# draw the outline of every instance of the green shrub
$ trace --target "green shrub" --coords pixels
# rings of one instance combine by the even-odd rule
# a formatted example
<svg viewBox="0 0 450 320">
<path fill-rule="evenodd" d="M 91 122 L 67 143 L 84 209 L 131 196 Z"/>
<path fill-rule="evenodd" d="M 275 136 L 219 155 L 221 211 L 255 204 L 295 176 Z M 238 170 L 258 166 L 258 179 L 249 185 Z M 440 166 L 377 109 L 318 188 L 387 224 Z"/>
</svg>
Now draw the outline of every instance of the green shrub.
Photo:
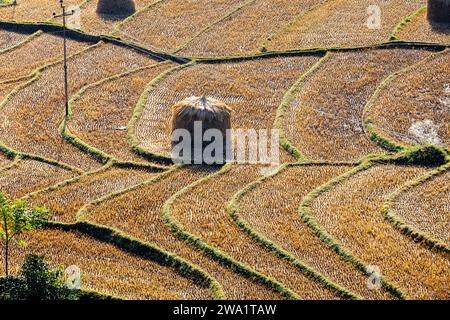
<svg viewBox="0 0 450 320">
<path fill-rule="evenodd" d="M 76 300 L 78 297 L 77 291 L 72 291 L 64 284 L 62 268 L 51 270 L 49 265 L 45 260 L 43 256 L 37 255 L 28 255 L 18 277 L 6 277 L 0 279 L 0 300 Z"/>
<path fill-rule="evenodd" d="M 447 155 L 444 149 L 433 145 L 423 146 L 425 147 L 412 148 L 401 155 L 394 162 L 401 164 L 413 165 L 417 165 L 431 167 L 437 167 L 442 165 L 447 162 Z"/>
</svg>

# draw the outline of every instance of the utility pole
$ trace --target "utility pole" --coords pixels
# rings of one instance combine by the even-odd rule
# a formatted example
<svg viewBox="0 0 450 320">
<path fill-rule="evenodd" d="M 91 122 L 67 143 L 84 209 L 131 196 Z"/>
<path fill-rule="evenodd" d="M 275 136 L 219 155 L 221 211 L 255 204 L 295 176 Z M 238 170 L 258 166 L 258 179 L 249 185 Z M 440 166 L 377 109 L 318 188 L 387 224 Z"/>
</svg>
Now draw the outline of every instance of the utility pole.
<svg viewBox="0 0 450 320">
<path fill-rule="evenodd" d="M 63 19 L 63 28 L 64 50 L 64 70 L 65 92 L 65 117 L 68 118 L 69 114 L 69 107 L 68 86 L 68 77 L 67 56 L 67 50 L 66 29 L 66 17 L 70 16 L 74 14 L 74 10 L 73 9 L 70 13 L 66 13 L 65 5 L 64 4 L 64 0 L 60 0 L 61 10 L 62 8 L 62 14 L 58 15 L 55 13 L 53 13 L 53 17 L 56 18 L 62 17 Z"/>
</svg>

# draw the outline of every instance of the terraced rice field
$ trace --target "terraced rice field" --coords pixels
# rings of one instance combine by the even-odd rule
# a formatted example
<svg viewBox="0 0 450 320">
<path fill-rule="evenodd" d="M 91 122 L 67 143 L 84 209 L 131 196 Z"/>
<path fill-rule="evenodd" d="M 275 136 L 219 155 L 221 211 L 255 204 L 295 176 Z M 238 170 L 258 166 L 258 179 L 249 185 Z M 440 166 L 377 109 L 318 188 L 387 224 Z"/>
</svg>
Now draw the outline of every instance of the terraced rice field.
<svg viewBox="0 0 450 320">
<path fill-rule="evenodd" d="M 416 184 L 409 186 L 396 197 L 394 204 L 392 208 L 400 219 L 413 228 L 419 231 L 424 232 L 434 239 L 447 245 L 448 246 L 450 242 L 448 231 L 448 222 L 450 213 L 448 199 L 450 194 L 449 177 L 449 172 L 447 168 L 438 173 L 424 180 L 419 179 Z"/>
<path fill-rule="evenodd" d="M 15 79 L 22 77 L 30 76 L 37 68 L 63 59 L 63 55 L 61 51 L 61 38 L 51 34 L 45 34 L 35 33 L 27 39 L 25 43 L 16 47 L 11 50 L 5 51 L 0 53 L 0 81 L 5 81 Z M 68 50 L 71 52 L 77 52 L 87 47 L 86 43 L 74 41 L 68 41 Z M 14 64 L 10 62 L 14 60 Z"/>
<path fill-rule="evenodd" d="M 134 112 L 134 107 L 137 103 L 143 90 L 147 85 L 147 80 L 155 77 L 164 71 L 172 67 L 173 64 L 164 62 L 163 63 L 155 64 L 134 70 L 108 79 L 104 79 L 97 83 L 89 85 L 80 93 L 80 97 L 73 102 L 72 107 L 73 112 L 71 120 L 68 124 L 68 129 L 75 135 L 89 145 L 113 157 L 123 161 L 142 161 L 142 158 L 137 156 L 130 147 L 127 140 L 127 125 Z"/>
<path fill-rule="evenodd" d="M 330 299 L 336 298 L 333 294 L 315 282 L 311 280 L 287 263 L 278 260 L 276 256 L 269 253 L 256 243 L 249 237 L 242 233 L 232 220 L 227 210 L 226 202 L 233 194 L 258 177 L 260 173 L 258 166 L 238 166 L 234 168 L 230 166 L 230 170 L 224 170 L 222 174 L 211 177 L 202 183 L 186 189 L 176 198 L 170 209 L 169 213 L 173 224 L 178 224 L 180 228 L 196 237 L 202 241 L 238 261 L 285 284 L 290 289 L 303 299 L 313 299 L 321 296 Z"/>
<path fill-rule="evenodd" d="M 300 17 L 293 23 L 280 30 L 268 41 L 268 50 L 288 50 L 294 48 L 347 47 L 370 45 L 388 40 L 391 32 L 400 21 L 425 4 L 425 0 L 399 0 L 395 1 L 381 0 L 374 1 L 370 0 L 339 0 L 335 1 L 327 1 L 322 5 L 314 8 Z"/>
<path fill-rule="evenodd" d="M 0 170 L 9 165 L 12 161 L 12 159 L 3 154 L 0 154 Z"/>
<path fill-rule="evenodd" d="M 0 7 L 0 19 L 6 21 L 46 21 L 52 18 L 52 13 L 59 10 L 59 3 L 55 3 L 55 1 L 49 0 L 28 0 L 26 1 L 17 1 L 17 6 L 4 6 Z M 80 5 L 84 0 L 65 0 L 65 6 L 70 7 Z"/>
<path fill-rule="evenodd" d="M 68 20 L 68 114 L 65 114 L 62 21 L 51 17 L 53 12 L 61 13 L 58 0 L 19 0 L 15 7 L 0 1 L 0 191 L 12 199 L 23 199 L 31 205 L 44 205 L 49 211 L 49 224 L 24 235 L 27 247 L 11 246 L 10 271 L 15 276 L 26 256 L 32 253 L 44 254 L 50 265 L 78 266 L 82 275 L 81 289 L 123 299 L 177 300 L 226 299 L 240 300 L 323 299 L 337 300 L 450 299 L 449 214 L 450 187 L 448 178 L 450 129 L 449 34 L 447 25 L 430 22 L 426 16 L 426 0 L 135 0 L 136 13 L 129 15 L 99 15 L 96 11 L 98 0 L 65 0 L 66 9 L 79 8 Z M 279 159 L 268 165 L 250 158 L 220 166 L 182 165 L 171 163 L 172 106 L 187 97 L 204 96 L 218 99 L 230 107 L 232 128 L 242 130 L 232 136 L 235 142 L 245 130 L 279 130 Z M 0 253 L 0 277 L 4 277 L 4 256 Z M 248 142 L 240 148 L 261 146 L 256 142 Z"/>
<path fill-rule="evenodd" d="M 187 186 L 195 181 L 213 172 L 209 170 L 190 168 L 176 170 L 151 180 L 139 187 L 126 191 L 116 196 L 96 204 L 89 206 L 85 212 L 85 219 L 94 223 L 111 226 L 132 236 L 154 244 L 164 249 L 174 253 L 194 263 L 203 269 L 216 279 L 222 286 L 226 297 L 230 299 L 280 299 L 281 295 L 271 291 L 259 284 L 255 283 L 225 267 L 223 265 L 197 250 L 173 234 L 166 226 L 163 217 L 162 209 L 166 201 L 179 190 Z"/>
<path fill-rule="evenodd" d="M 274 176 L 262 181 L 252 189 L 242 193 L 236 205 L 238 209 L 237 215 L 252 230 L 260 234 L 265 239 L 273 242 L 281 249 L 287 251 L 293 258 L 303 262 L 336 283 L 354 292 L 354 294 L 369 299 L 391 299 L 388 293 L 381 291 L 376 292 L 368 290 L 365 276 L 341 259 L 322 243 L 306 225 L 301 221 L 298 208 L 303 197 L 322 184 L 334 177 L 344 173 L 352 168 L 352 166 L 333 166 L 291 165 L 284 168 Z M 261 199 L 255 203 L 254 199 Z"/>
<path fill-rule="evenodd" d="M 310 213 L 325 232 L 335 239 L 355 257 L 360 259 L 368 265 L 375 265 L 379 266 L 382 276 L 394 282 L 408 296 L 414 299 L 445 299 L 448 295 L 448 289 L 450 282 L 448 272 L 450 265 L 448 254 L 435 253 L 418 245 L 398 232 L 389 222 L 384 219 L 382 211 L 382 199 L 388 194 L 401 186 L 404 181 L 413 179 L 424 173 L 424 169 L 419 167 L 375 166 L 352 176 L 319 195 L 313 202 L 310 209 Z M 412 276 L 417 281 L 409 281 Z"/>
<path fill-rule="evenodd" d="M 78 174 L 56 166 L 33 160 L 22 160 L 7 170 L 3 170 L 0 176 L 2 192 L 4 192 L 11 197 L 15 198 L 19 198 L 27 194 L 50 186 L 60 181 L 72 178 Z"/>
<path fill-rule="evenodd" d="M 258 53 L 262 45 L 268 37 L 281 27 L 292 21 L 295 17 L 304 13 L 311 8 L 325 1 L 322 0 L 295 0 L 287 2 L 282 0 L 266 0 L 264 1 L 250 1 L 241 8 L 222 21 L 216 23 L 207 30 L 193 39 L 180 50 L 178 54 L 190 56 L 225 56 L 232 52 L 236 55 L 245 55 Z M 217 37 L 220 37 L 221 41 L 217 41 Z M 235 40 L 239 37 L 239 41 Z"/>
<path fill-rule="evenodd" d="M 23 33 L 19 33 L 6 31 L 4 30 L 0 30 L 0 50 L 4 50 L 19 43 L 24 40 L 28 35 L 29 34 Z"/>
<path fill-rule="evenodd" d="M 30 250 L 39 254 L 43 254 L 49 258 L 50 262 L 56 265 L 62 264 L 66 267 L 77 265 L 83 272 L 83 285 L 86 289 L 106 293 L 124 299 L 148 299 L 152 300 L 163 299 L 171 300 L 176 299 L 207 299 L 211 297 L 207 289 L 198 286 L 194 283 L 183 277 L 171 268 L 161 266 L 156 263 L 128 254 L 110 245 L 95 240 L 77 232 L 66 232 L 54 230 L 45 230 L 34 233 L 26 239 Z M 23 259 L 23 252 L 18 250 L 13 253 L 13 266 L 17 269 Z"/>
<path fill-rule="evenodd" d="M 450 43 L 450 26 L 447 24 L 430 24 L 427 19 L 427 15 L 426 10 L 421 10 L 418 14 L 411 18 L 411 20 L 402 27 L 396 35 L 400 39 L 408 41 L 421 41 L 425 42 L 446 43 Z"/>
<path fill-rule="evenodd" d="M 112 33 L 128 16 L 102 15 L 97 14 L 97 1 L 88 0 L 79 3 L 79 9 L 76 7 L 76 14 L 72 17 L 68 17 L 68 25 L 73 28 L 83 30 L 95 35 Z M 154 2 L 156 0 L 136 0 L 135 5 L 136 9 L 138 12 Z M 62 18 L 60 18 L 55 20 L 62 23 Z"/>
<path fill-rule="evenodd" d="M 375 129 L 399 144 L 413 145 L 430 143 L 449 147 L 450 139 L 450 115 L 448 111 L 450 102 L 450 91 L 448 87 L 448 72 L 450 68 L 450 50 L 434 55 L 423 61 L 419 62 L 412 67 L 406 69 L 393 76 L 385 85 L 380 88 L 380 92 L 374 96 L 368 108 L 366 117 L 370 119 Z M 397 121 L 389 121 L 394 115 Z"/>
<path fill-rule="evenodd" d="M 206 95 L 214 97 L 230 105 L 233 111 L 233 127 L 237 129 L 268 129 L 272 128 L 279 105 L 283 96 L 293 83 L 317 61 L 318 57 L 296 57 L 291 59 L 277 58 L 258 61 L 256 60 L 234 63 L 220 64 L 199 64 L 190 66 L 168 75 L 159 82 L 155 86 L 149 93 L 143 110 L 135 126 L 135 132 L 136 138 L 142 148 L 150 152 L 169 155 L 170 151 L 170 125 L 171 114 L 170 107 L 186 95 Z"/>
<path fill-rule="evenodd" d="M 34 153 L 87 170 L 100 166 L 93 158 L 65 142 L 61 137 L 59 128 L 64 118 L 64 82 L 60 64 L 55 64 L 43 70 L 40 76 L 27 86 L 21 89 L 6 102 L 2 109 L 1 118 L 2 123 L 0 130 L 0 140 L 9 147 L 21 152 Z M 130 70 L 147 65 L 155 61 L 154 60 L 138 53 L 108 44 L 101 44 L 90 48 L 71 58 L 70 69 L 72 76 L 70 84 L 70 93 L 73 94 L 87 84 L 98 81 L 104 78 Z M 29 101 L 33 101 L 32 105 L 26 102 Z M 102 64 L 105 60 L 109 63 Z"/>
<path fill-rule="evenodd" d="M 150 47 L 167 52 L 174 52 L 197 34 L 201 32 L 230 12 L 235 10 L 245 5 L 248 0 L 172 0 L 168 1 L 156 1 L 155 5 L 143 10 L 131 20 L 126 22 L 116 33 L 125 38 L 144 45 Z"/>
<path fill-rule="evenodd" d="M 370 153 L 380 153 L 384 151 L 368 139 L 361 119 L 365 105 L 377 87 L 387 76 L 400 69 L 413 63 L 430 54 L 424 51 L 400 50 L 380 50 L 373 51 L 332 54 L 321 64 L 319 68 L 301 83 L 287 110 L 289 116 L 285 118 L 286 136 L 292 145 L 301 151 L 306 158 L 314 160 L 331 160 L 348 161 L 357 160 Z M 340 81 L 335 81 L 336 77 L 340 77 Z"/>
<path fill-rule="evenodd" d="M 64 185 L 59 185 L 32 196 L 32 200 L 30 202 L 43 205 L 52 212 L 52 220 L 63 222 L 72 222 L 76 221 L 78 211 L 86 204 L 94 200 L 115 192 L 137 185 L 151 178 L 155 173 L 155 171 L 149 170 L 136 170 L 107 167 L 98 171 L 80 178 L 64 183 Z"/>
</svg>

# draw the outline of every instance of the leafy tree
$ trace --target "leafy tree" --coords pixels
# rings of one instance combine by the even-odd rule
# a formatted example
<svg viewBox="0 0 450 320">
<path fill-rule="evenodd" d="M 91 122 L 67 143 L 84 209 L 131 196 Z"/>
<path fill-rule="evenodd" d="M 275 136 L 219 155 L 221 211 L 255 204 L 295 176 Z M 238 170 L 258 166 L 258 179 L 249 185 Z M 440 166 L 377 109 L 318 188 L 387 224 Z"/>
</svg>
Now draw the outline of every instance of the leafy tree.
<svg viewBox="0 0 450 320">
<path fill-rule="evenodd" d="M 45 261 L 44 256 L 38 255 L 28 255 L 20 271 L 19 277 L 7 277 L 0 279 L 0 300 L 71 300 L 78 299 L 79 290 L 70 290 L 64 282 L 63 273 L 63 268 L 59 266 L 56 270 L 51 270 L 49 264 Z"/>
<path fill-rule="evenodd" d="M 14 242 L 21 246 L 27 245 L 24 241 L 20 240 L 20 237 L 23 233 L 34 230 L 42 225 L 49 215 L 46 209 L 42 207 L 28 208 L 25 202 L 21 200 L 11 201 L 4 193 L 0 193 L 0 238 L 4 244 L 4 251 L 5 269 L 6 277 L 9 277 L 8 266 L 9 250 L 11 242 Z"/>
</svg>

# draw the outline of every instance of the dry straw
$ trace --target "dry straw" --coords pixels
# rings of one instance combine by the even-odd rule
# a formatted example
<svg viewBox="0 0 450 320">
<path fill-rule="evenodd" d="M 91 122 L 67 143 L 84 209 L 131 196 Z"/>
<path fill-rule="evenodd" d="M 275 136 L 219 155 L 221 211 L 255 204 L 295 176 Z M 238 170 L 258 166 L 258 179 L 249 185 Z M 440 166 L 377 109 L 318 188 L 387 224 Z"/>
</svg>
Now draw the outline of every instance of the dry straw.
<svg viewBox="0 0 450 320">
<path fill-rule="evenodd" d="M 191 139 L 192 155 L 194 155 L 194 149 L 195 139 L 201 139 L 206 131 L 210 129 L 218 129 L 222 134 L 224 151 L 226 150 L 227 140 L 227 129 L 231 129 L 231 109 L 225 104 L 218 100 L 204 96 L 198 97 L 193 96 L 185 99 L 176 104 L 172 108 L 172 131 L 179 129 L 185 129 L 190 133 Z M 194 122 L 202 122 L 202 127 L 201 136 L 196 136 L 194 130 Z M 202 142 L 202 148 L 204 148 L 211 142 Z"/>
</svg>

